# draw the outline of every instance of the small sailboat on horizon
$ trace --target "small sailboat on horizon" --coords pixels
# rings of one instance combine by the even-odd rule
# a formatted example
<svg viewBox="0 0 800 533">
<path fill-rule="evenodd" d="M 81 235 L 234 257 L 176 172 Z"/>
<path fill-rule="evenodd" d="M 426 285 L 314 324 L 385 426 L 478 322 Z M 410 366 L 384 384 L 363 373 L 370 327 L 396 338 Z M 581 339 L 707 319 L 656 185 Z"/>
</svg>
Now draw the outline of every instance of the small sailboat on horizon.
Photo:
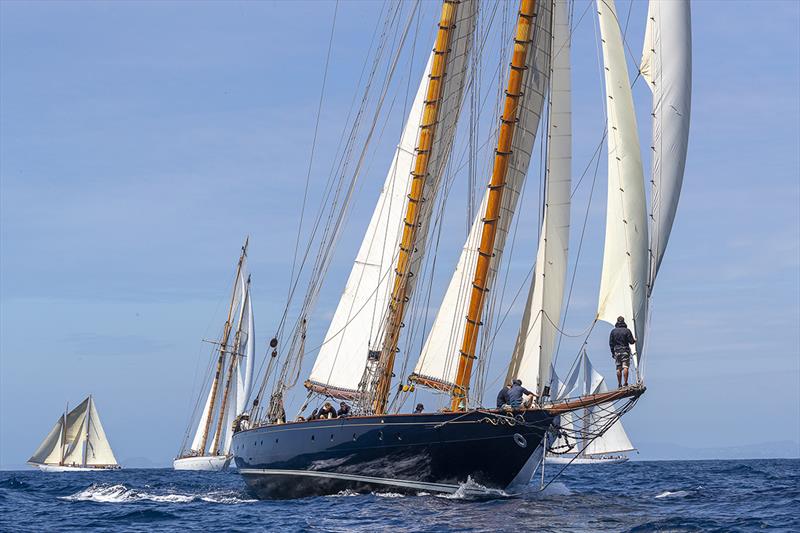
<svg viewBox="0 0 800 533">
<path fill-rule="evenodd" d="M 46 437 L 26 463 L 46 472 L 93 471 L 120 469 L 102 425 L 92 395 L 90 395 L 70 412 L 67 408 Z"/>
<path fill-rule="evenodd" d="M 221 471 L 228 467 L 232 458 L 230 448 L 234 422 L 246 407 L 251 387 L 254 355 L 254 328 L 252 303 L 250 296 L 250 278 L 247 273 L 246 262 L 249 237 L 242 247 L 225 324 L 219 340 L 215 342 L 215 372 L 210 382 L 203 409 L 199 417 L 191 443 L 187 446 L 188 437 L 193 426 L 191 422 L 179 456 L 172 462 L 175 470 Z M 195 413 L 203 396 L 202 391 L 195 407 Z"/>
</svg>

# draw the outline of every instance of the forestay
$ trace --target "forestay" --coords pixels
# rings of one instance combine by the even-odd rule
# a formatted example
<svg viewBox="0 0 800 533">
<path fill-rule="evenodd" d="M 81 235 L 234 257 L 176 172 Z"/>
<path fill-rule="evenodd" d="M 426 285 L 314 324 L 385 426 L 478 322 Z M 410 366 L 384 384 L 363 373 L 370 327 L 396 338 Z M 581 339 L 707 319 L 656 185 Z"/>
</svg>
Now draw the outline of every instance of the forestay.
<svg viewBox="0 0 800 533">
<path fill-rule="evenodd" d="M 634 364 L 638 362 L 638 355 L 642 353 L 646 318 L 648 251 L 648 230 L 640 146 L 631 90 L 619 24 L 613 0 L 597 0 L 602 42 L 607 106 L 608 192 L 605 243 L 597 319 L 614 324 L 618 316 L 623 316 L 634 331 L 637 340 Z"/>
<path fill-rule="evenodd" d="M 512 144 L 512 154 L 503 195 L 497 233 L 487 287 L 491 286 L 500 264 L 505 243 L 527 172 L 549 80 L 551 39 L 551 12 L 549 2 L 539 2 L 537 6 L 537 14 L 533 37 L 534 53 L 528 55 L 527 68 L 524 76 L 521 103 Z M 488 199 L 488 189 L 484 196 L 431 329 L 410 379 L 423 385 L 446 391 L 454 385 L 457 369 L 457 359 L 466 324 L 465 319 L 471 286 L 474 276 L 483 223 L 482 218 Z"/>
<path fill-rule="evenodd" d="M 550 383 L 550 371 L 560 320 L 567 266 L 569 241 L 571 174 L 571 94 L 569 5 L 566 0 L 556 0 L 553 4 L 552 62 L 550 80 L 550 98 L 544 214 L 534 273 L 506 381 L 518 378 L 541 397 L 543 390 Z"/>
<path fill-rule="evenodd" d="M 415 150 L 433 58 L 431 54 L 381 193 L 342 295 L 307 383 L 310 388 L 335 396 L 346 397 L 356 394 L 364 371 L 369 350 L 381 350 L 385 314 L 389 305 L 394 278 L 393 274 L 403 229 L 403 220 L 412 178 Z M 439 123 L 436 128 L 425 189 L 425 201 L 421 210 L 416 249 L 412 256 L 410 271 L 420 275 L 432 209 L 451 150 L 462 100 L 476 20 L 477 1 L 467 0 L 459 5 L 448 56 Z M 411 276 L 407 284 L 407 296 L 411 296 L 417 276 Z"/>
<path fill-rule="evenodd" d="M 651 250 L 649 270 L 649 293 L 652 292 L 656 277 L 663 258 L 675 217 L 684 175 L 688 143 L 691 103 L 691 35 L 690 6 L 688 0 L 650 0 L 644 46 L 640 69 L 653 94 L 652 114 L 653 118 L 651 210 L 652 214 L 652 225 L 650 235 Z"/>
</svg>

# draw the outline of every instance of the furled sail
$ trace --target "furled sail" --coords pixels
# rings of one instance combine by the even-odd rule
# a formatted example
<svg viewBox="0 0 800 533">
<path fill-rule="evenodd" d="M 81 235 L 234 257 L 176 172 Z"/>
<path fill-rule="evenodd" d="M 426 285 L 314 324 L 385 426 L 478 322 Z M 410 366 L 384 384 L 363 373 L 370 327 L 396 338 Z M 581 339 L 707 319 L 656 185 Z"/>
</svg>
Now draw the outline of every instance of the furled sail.
<svg viewBox="0 0 800 533">
<path fill-rule="evenodd" d="M 642 165 L 634 107 L 619 24 L 613 0 L 596 0 L 601 32 L 607 102 L 608 192 L 605 243 L 597 318 L 614 324 L 618 316 L 623 316 L 634 332 L 637 342 L 634 363 L 642 352 L 646 317 L 648 253 L 648 229 Z"/>
<path fill-rule="evenodd" d="M 118 465 L 106 436 L 92 397 L 90 396 L 74 409 L 60 418 L 46 438 L 27 462 L 34 464 L 88 466 L 107 466 Z"/>
<path fill-rule="evenodd" d="M 540 396 L 550 381 L 550 371 L 560 320 L 567 266 L 569 237 L 571 178 L 571 95 L 569 6 L 567 0 L 556 0 L 553 4 L 552 56 L 550 83 L 550 101 L 544 214 L 534 272 L 522 321 L 507 376 L 507 382 L 517 378 Z"/>
<path fill-rule="evenodd" d="M 407 196 L 410 190 L 417 138 L 423 115 L 425 97 L 434 54 L 431 54 L 385 182 L 344 290 L 330 324 L 306 386 L 333 396 L 346 398 L 357 393 L 370 350 L 380 350 L 386 313 L 389 306 L 394 280 L 394 268 L 402 235 Z M 416 248 L 411 261 L 410 272 L 420 273 L 434 200 L 451 150 L 462 100 L 476 20 L 477 1 L 465 0 L 459 6 L 445 70 L 446 75 L 437 127 L 430 158 L 429 173 L 425 186 L 426 193 L 422 211 Z M 406 295 L 411 295 L 416 275 L 408 280 Z"/>
<path fill-rule="evenodd" d="M 647 82 L 653 94 L 652 188 L 651 195 L 652 224 L 650 238 L 649 292 L 651 292 L 666 248 L 675 217 L 683 180 L 687 152 L 690 121 L 691 99 L 691 38 L 690 5 L 688 0 L 650 0 L 641 67 L 642 76 Z"/>
<path fill-rule="evenodd" d="M 499 268 L 506 239 L 517 205 L 529 164 L 549 79 L 551 39 L 551 11 L 549 2 L 537 3 L 537 14 L 533 36 L 533 53 L 528 54 L 527 62 L 518 117 L 512 144 L 512 154 L 503 195 L 497 234 L 494 244 L 494 255 L 490 269 L 488 287 Z M 486 209 L 489 194 L 488 189 L 484 196 L 431 329 L 410 379 L 422 385 L 448 392 L 455 383 L 460 345 L 464 333 L 468 302 L 476 267 L 476 262 L 483 224 L 482 216 Z"/>
</svg>

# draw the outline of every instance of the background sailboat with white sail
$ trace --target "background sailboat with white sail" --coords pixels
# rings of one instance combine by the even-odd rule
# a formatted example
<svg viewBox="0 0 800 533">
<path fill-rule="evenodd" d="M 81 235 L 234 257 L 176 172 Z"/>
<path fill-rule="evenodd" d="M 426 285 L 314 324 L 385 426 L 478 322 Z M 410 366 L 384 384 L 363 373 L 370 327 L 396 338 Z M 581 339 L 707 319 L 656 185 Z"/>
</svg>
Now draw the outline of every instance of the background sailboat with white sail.
<svg viewBox="0 0 800 533">
<path fill-rule="evenodd" d="M 91 395 L 71 411 L 66 410 L 28 461 L 29 464 L 43 471 L 54 472 L 110 470 L 120 468 L 114 455 L 102 425 L 92 396 Z"/>
<path fill-rule="evenodd" d="M 175 470 L 206 470 L 217 471 L 227 468 L 231 459 L 230 448 L 234 422 L 245 411 L 251 388 L 255 350 L 253 307 L 250 292 L 250 281 L 246 263 L 248 240 L 246 240 L 239 259 L 226 320 L 221 337 L 215 342 L 214 375 L 210 381 L 201 412 L 194 431 L 190 445 L 186 448 L 186 440 L 180 454 L 173 463 Z"/>
</svg>

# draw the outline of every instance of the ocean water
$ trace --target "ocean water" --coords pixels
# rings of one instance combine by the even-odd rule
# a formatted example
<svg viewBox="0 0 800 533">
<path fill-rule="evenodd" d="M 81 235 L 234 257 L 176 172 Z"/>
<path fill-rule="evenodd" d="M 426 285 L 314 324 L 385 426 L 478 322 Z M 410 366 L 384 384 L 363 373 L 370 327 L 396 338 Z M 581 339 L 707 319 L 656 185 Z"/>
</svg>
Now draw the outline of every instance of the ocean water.
<svg viewBox="0 0 800 533">
<path fill-rule="evenodd" d="M 251 498 L 236 471 L 221 473 L 174 472 L 166 469 L 123 470 L 114 472 L 51 474 L 34 471 L 0 471 L 0 531 L 316 531 L 325 532 L 360 531 L 522 531 L 593 532 L 611 531 L 728 532 L 765 530 L 800 531 L 800 460 L 754 460 L 750 461 L 695 461 L 639 462 L 602 466 L 571 466 L 541 493 L 535 483 L 527 493 L 512 497 L 473 498 L 456 495 L 441 496 L 426 494 L 403 496 L 391 492 L 368 494 L 344 494 L 287 501 L 259 501 Z M 561 468 L 548 465 L 549 478 Z"/>
</svg>

